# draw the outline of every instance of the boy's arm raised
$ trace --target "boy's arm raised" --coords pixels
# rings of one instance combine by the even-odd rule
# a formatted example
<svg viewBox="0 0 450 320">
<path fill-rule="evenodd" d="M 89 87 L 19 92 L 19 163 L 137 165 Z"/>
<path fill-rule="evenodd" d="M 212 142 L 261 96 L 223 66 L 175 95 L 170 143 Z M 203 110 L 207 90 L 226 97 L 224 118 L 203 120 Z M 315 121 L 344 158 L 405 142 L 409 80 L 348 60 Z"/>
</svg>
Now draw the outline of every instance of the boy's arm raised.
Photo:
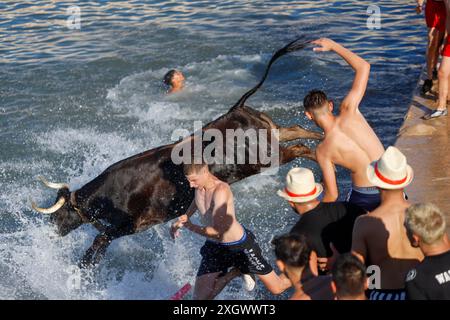
<svg viewBox="0 0 450 320">
<path fill-rule="evenodd" d="M 313 41 L 314 44 L 321 45 L 313 50 L 317 52 L 330 51 L 334 51 L 339 55 L 352 67 L 355 72 L 354 80 L 351 89 L 341 104 L 340 111 L 348 111 L 353 112 L 357 111 L 360 103 L 364 95 L 366 90 L 370 72 L 370 64 L 356 54 L 330 39 L 324 38 Z"/>
</svg>

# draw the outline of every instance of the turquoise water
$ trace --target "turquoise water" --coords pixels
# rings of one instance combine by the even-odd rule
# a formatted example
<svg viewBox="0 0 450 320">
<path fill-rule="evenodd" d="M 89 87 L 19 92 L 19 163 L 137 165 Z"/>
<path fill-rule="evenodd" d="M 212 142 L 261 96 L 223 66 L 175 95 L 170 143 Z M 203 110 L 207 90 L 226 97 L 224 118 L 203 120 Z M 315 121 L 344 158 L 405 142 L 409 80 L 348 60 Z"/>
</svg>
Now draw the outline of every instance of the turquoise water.
<svg viewBox="0 0 450 320">
<path fill-rule="evenodd" d="M 203 240 L 186 232 L 175 243 L 169 239 L 168 225 L 160 225 L 140 234 L 122 238 L 112 244 L 103 263 L 92 274 L 83 274 L 80 287 L 67 285 L 79 271 L 75 265 L 96 234 L 90 226 L 84 226 L 64 238 L 57 237 L 47 219 L 29 209 L 29 196 L 44 206 L 52 204 L 56 193 L 43 187 L 35 178 L 41 174 L 54 181 L 68 182 L 72 190 L 80 187 L 113 163 L 128 156 L 169 142 L 173 129 L 182 128 L 193 130 L 193 120 L 210 121 L 228 110 L 242 94 L 258 81 L 271 54 L 286 43 L 301 35 L 330 37 L 360 54 L 372 64 L 371 78 L 361 109 L 386 146 L 393 144 L 424 60 L 426 33 L 423 17 L 416 15 L 412 1 L 387 1 L 378 1 L 117 1 L 1 1 L 0 10 L 0 191 L 0 299 L 165 299 L 188 281 L 193 283 L 200 258 L 198 252 Z M 275 121 L 283 125 L 298 123 L 311 127 L 302 113 L 302 99 L 310 89 L 324 89 L 337 104 L 351 86 L 353 71 L 332 53 L 316 54 L 309 49 L 284 57 L 275 64 L 263 88 L 248 101 L 249 105 L 270 114 Z M 312 167 L 320 180 L 316 164 L 303 160 L 297 160 L 283 167 L 275 176 L 255 176 L 233 185 L 239 220 L 254 231 L 267 257 L 274 263 L 269 243 L 273 235 L 287 231 L 296 218 L 285 203 L 275 195 L 282 185 L 285 173 L 294 165 Z M 181 69 L 188 79 L 184 92 L 170 96 L 164 95 L 160 79 L 171 68 Z M 236 279 L 218 298 L 225 299 L 274 298 L 259 284 L 255 292 L 246 293 Z M 375 3 L 381 8 L 381 29 L 369 30 L 366 25 L 368 6 Z M 78 4 L 81 11 L 81 30 L 67 29 L 67 7 Z M 349 178 L 345 171 L 338 172 L 342 196 L 348 191 Z"/>
</svg>

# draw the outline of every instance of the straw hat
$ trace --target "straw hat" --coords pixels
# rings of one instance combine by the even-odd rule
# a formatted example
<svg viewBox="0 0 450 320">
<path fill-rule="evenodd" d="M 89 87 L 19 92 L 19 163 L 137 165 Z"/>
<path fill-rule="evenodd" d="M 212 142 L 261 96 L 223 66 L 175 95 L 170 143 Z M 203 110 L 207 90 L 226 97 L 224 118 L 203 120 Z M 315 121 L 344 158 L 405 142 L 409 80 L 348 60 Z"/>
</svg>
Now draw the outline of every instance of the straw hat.
<svg viewBox="0 0 450 320">
<path fill-rule="evenodd" d="M 315 183 L 314 176 L 311 170 L 304 168 L 292 168 L 288 173 L 286 177 L 286 186 L 284 190 L 278 190 L 277 194 L 287 200 L 293 202 L 301 203 L 310 201 L 318 197 L 322 193 L 323 189 L 322 185 L 318 183 Z"/>
<path fill-rule="evenodd" d="M 406 157 L 395 147 L 389 146 L 379 160 L 369 165 L 367 169 L 367 177 L 372 184 L 380 188 L 393 190 L 396 189 L 403 189 L 411 183 L 413 179 L 413 169 L 407 164 Z"/>
</svg>

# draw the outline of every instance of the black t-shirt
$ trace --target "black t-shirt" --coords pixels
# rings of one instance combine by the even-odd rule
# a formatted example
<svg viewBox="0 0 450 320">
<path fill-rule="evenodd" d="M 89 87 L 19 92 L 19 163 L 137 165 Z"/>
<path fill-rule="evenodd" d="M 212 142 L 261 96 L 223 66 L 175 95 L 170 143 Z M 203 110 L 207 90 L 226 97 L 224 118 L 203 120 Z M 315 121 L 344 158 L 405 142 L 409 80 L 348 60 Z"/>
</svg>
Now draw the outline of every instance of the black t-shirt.
<svg viewBox="0 0 450 320">
<path fill-rule="evenodd" d="M 426 256 L 424 260 L 414 269 L 410 270 L 406 278 L 406 290 L 407 298 L 411 300 L 450 300 L 450 250 L 442 254 L 431 256 Z"/>
<path fill-rule="evenodd" d="M 332 202 L 330 203 L 321 203 L 314 209 L 303 214 L 300 219 L 290 231 L 292 233 L 301 234 L 305 236 L 308 243 L 312 250 L 316 252 L 318 257 L 330 257 L 332 254 L 330 247 L 331 242 L 340 253 L 350 252 L 351 248 L 353 227 L 355 220 L 358 216 L 367 213 L 358 206 L 345 202 Z"/>
</svg>

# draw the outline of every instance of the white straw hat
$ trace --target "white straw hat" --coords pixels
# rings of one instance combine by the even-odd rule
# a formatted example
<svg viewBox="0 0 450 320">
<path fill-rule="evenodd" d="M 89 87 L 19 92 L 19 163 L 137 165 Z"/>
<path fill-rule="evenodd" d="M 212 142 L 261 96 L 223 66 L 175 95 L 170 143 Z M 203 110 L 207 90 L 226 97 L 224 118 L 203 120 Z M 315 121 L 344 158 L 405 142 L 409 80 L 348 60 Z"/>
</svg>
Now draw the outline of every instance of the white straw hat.
<svg viewBox="0 0 450 320">
<path fill-rule="evenodd" d="M 277 194 L 287 200 L 293 202 L 301 203 L 310 201 L 318 197 L 322 193 L 323 189 L 322 185 L 318 183 L 315 183 L 313 172 L 311 170 L 304 168 L 292 168 L 288 173 L 286 177 L 286 186 L 284 190 L 278 190 Z"/>
<path fill-rule="evenodd" d="M 393 190 L 396 189 L 403 189 L 411 183 L 413 179 L 413 170 L 407 163 L 406 157 L 396 147 L 390 146 L 383 154 L 379 160 L 369 165 L 367 169 L 367 177 L 372 184 L 380 188 Z"/>
</svg>

